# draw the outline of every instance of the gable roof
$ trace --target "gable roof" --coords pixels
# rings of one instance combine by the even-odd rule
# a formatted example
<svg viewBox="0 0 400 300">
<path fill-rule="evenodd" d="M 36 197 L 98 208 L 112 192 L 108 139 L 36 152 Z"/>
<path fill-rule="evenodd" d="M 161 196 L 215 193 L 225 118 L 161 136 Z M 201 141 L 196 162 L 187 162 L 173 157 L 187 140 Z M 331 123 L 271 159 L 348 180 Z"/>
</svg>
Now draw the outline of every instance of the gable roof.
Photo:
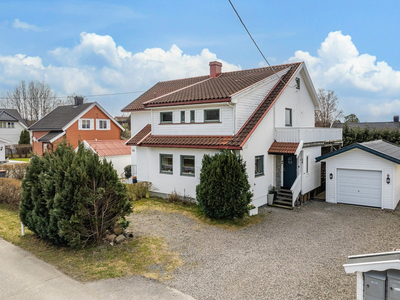
<svg viewBox="0 0 400 300">
<path fill-rule="evenodd" d="M 378 156 L 393 162 L 400 165 L 400 147 L 396 145 L 380 140 L 375 141 L 360 143 L 355 143 L 336 151 L 317 157 L 316 160 L 318 162 L 329 158 L 348 151 L 354 149 L 359 149 Z"/>
<path fill-rule="evenodd" d="M 96 102 L 89 103 L 84 103 L 77 106 L 73 105 L 59 106 L 28 128 L 28 130 L 39 131 L 63 131 L 73 124 L 77 119 L 83 115 L 93 107 L 96 106 L 104 113 L 108 116 L 110 120 L 114 123 L 122 130 L 124 129 L 109 113 Z"/>
<path fill-rule="evenodd" d="M 139 111 L 145 109 L 143 103 L 156 98 L 170 93 L 178 90 L 205 80 L 209 78 L 209 76 L 201 76 L 197 77 L 166 81 L 159 82 L 140 96 L 135 100 L 121 110 L 122 112 Z"/>
<path fill-rule="evenodd" d="M 0 108 L 0 121 L 9 121 L 20 122 L 22 126 L 26 128 L 28 127 L 26 123 L 23 119 L 19 113 L 16 109 L 6 109 Z"/>
<path fill-rule="evenodd" d="M 125 146 L 125 140 L 85 140 L 83 141 L 86 147 L 91 149 L 99 155 L 100 157 L 107 156 L 129 155 L 132 153 L 131 152 L 130 148 Z"/>
<path fill-rule="evenodd" d="M 64 131 L 50 131 L 50 132 L 46 134 L 38 139 L 38 142 L 48 142 L 52 143 L 56 140 L 66 134 L 65 133 Z"/>
<path fill-rule="evenodd" d="M 292 78 L 300 69 L 303 63 L 294 63 L 281 66 L 289 69 L 278 81 L 266 96 L 250 117 L 235 136 L 151 136 L 151 127 L 149 124 L 125 144 L 134 146 L 135 145 L 154 147 L 188 147 L 224 149 L 240 149 L 252 134 L 272 106 L 279 97 Z M 232 85 L 238 87 L 240 84 L 236 82 L 237 74 L 231 78 L 232 82 L 226 86 Z M 233 92 L 238 92 L 235 88 L 231 88 L 225 91 L 226 94 L 221 94 L 222 97 Z M 247 73 L 244 71 L 251 71 L 250 73 L 257 69 L 232 72 L 229 73 L 245 72 L 243 78 L 247 78 Z M 261 72 L 265 75 L 265 68 L 259 68 L 264 70 Z M 223 73 L 218 78 L 225 74 Z M 254 79 L 252 74 L 251 78 Z"/>
</svg>

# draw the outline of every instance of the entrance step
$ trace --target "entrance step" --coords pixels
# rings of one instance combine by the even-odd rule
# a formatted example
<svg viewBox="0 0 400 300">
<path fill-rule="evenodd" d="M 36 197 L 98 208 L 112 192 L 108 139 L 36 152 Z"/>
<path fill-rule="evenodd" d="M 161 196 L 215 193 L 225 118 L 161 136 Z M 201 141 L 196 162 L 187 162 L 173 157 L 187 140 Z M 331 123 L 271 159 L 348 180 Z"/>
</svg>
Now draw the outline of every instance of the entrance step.
<svg viewBox="0 0 400 300">
<path fill-rule="evenodd" d="M 293 207 L 291 206 L 276 204 L 275 204 L 276 201 L 273 202 L 275 203 L 271 205 L 269 206 L 276 207 L 286 209 L 293 210 Z"/>
</svg>

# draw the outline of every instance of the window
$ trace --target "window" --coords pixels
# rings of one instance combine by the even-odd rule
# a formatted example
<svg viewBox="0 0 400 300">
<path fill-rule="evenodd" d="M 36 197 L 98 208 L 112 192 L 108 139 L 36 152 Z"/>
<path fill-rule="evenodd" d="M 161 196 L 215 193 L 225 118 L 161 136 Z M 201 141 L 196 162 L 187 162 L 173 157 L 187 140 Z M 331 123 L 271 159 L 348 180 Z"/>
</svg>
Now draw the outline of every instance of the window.
<svg viewBox="0 0 400 300">
<path fill-rule="evenodd" d="M 195 157 L 193 156 L 181 156 L 181 175 L 191 176 L 195 176 Z"/>
<path fill-rule="evenodd" d="M 264 175 L 264 156 L 262 155 L 260 156 L 256 156 L 255 159 L 255 176 L 259 176 Z"/>
<path fill-rule="evenodd" d="M 204 110 L 204 122 L 219 122 L 220 120 L 220 110 L 218 109 L 207 109 L 209 110 Z"/>
<path fill-rule="evenodd" d="M 181 123 L 185 123 L 185 111 L 181 111 L 180 114 L 181 119 Z"/>
<path fill-rule="evenodd" d="M 306 156 L 306 164 L 305 168 L 306 170 L 306 174 L 310 173 L 309 172 L 309 156 Z"/>
<path fill-rule="evenodd" d="M 0 128 L 15 128 L 14 122 L 0 122 Z"/>
<path fill-rule="evenodd" d="M 286 108 L 285 111 L 285 126 L 292 126 L 292 109 Z"/>
<path fill-rule="evenodd" d="M 170 112 L 160 112 L 160 123 L 172 123 L 173 119 L 173 116 L 172 111 Z"/>
<path fill-rule="evenodd" d="M 173 155 L 169 154 L 160 154 L 160 173 L 173 174 Z"/>
<path fill-rule="evenodd" d="M 104 119 L 106 120 L 99 119 L 97 120 L 95 121 L 97 121 L 96 128 L 98 130 L 110 130 L 110 120 Z"/>
<path fill-rule="evenodd" d="M 296 89 L 300 89 L 300 78 L 296 77 L 295 82 L 296 80 Z"/>
<path fill-rule="evenodd" d="M 195 123 L 195 110 L 191 110 L 190 113 L 190 123 Z"/>
<path fill-rule="evenodd" d="M 79 129 L 84 130 L 93 130 L 94 128 L 94 120 L 92 119 L 80 119 L 79 122 Z"/>
</svg>

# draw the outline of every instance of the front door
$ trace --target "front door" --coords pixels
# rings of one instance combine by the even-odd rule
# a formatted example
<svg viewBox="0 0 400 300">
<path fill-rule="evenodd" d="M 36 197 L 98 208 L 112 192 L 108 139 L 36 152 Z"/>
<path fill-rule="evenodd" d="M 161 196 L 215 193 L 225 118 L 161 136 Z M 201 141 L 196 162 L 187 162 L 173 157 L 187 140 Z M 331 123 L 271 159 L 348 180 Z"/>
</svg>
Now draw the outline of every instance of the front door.
<svg viewBox="0 0 400 300">
<path fill-rule="evenodd" d="M 284 155 L 284 159 L 283 180 L 283 187 L 289 189 L 291 188 L 293 184 L 297 177 L 297 163 L 296 156 L 294 155 Z"/>
</svg>

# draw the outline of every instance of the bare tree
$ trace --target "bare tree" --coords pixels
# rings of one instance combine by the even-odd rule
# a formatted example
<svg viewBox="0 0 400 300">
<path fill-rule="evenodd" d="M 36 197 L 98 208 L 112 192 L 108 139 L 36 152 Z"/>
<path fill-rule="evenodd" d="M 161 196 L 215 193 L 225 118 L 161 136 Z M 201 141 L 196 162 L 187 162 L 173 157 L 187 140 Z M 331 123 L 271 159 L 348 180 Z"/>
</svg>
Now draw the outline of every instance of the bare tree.
<svg viewBox="0 0 400 300">
<path fill-rule="evenodd" d="M 22 81 L 12 89 L 6 92 L 4 99 L 1 102 L 1 106 L 5 108 L 17 109 L 23 118 L 29 123 L 35 122 L 40 119 L 62 103 L 62 102 L 52 90 L 49 85 L 44 82 L 34 81 L 30 81 L 27 85 L 26 81 Z"/>
<path fill-rule="evenodd" d="M 337 96 L 334 91 L 327 90 L 323 89 L 319 89 L 317 94 L 319 99 L 320 105 L 320 110 L 315 112 L 315 127 L 331 127 L 334 122 L 339 120 L 343 115 L 343 111 L 338 109 L 337 105 L 338 105 L 339 98 Z"/>
</svg>

